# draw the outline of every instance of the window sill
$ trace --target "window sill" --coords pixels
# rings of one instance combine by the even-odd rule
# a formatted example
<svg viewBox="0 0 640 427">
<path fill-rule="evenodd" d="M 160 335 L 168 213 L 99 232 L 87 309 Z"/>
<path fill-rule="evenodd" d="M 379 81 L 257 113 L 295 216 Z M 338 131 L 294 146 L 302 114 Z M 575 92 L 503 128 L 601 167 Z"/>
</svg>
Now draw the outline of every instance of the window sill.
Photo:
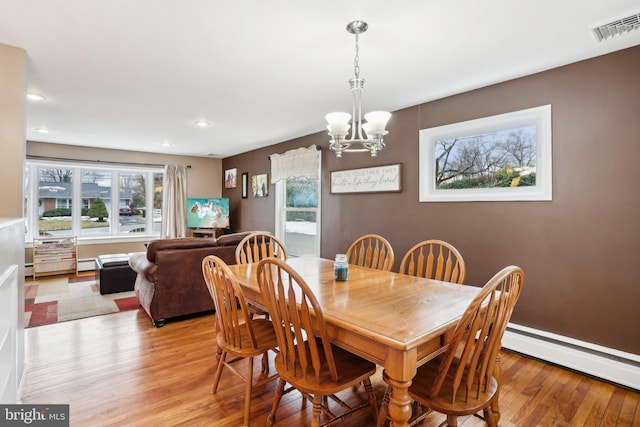
<svg viewBox="0 0 640 427">
<path fill-rule="evenodd" d="M 92 236 L 78 237 L 77 242 L 78 246 L 87 245 L 104 244 L 125 243 L 146 242 L 160 238 L 160 234 L 139 234 L 137 232 L 135 236 Z M 33 248 L 33 239 L 25 240 L 25 248 Z"/>
</svg>

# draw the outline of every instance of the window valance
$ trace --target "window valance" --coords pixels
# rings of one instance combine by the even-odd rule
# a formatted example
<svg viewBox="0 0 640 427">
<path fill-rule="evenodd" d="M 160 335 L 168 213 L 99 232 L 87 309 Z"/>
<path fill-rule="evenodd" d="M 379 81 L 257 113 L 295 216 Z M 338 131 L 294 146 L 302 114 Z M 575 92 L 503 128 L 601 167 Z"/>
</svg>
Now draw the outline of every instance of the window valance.
<svg viewBox="0 0 640 427">
<path fill-rule="evenodd" d="M 273 154 L 270 156 L 271 162 L 271 183 L 273 184 L 281 180 L 285 180 L 289 178 L 306 178 L 312 180 L 319 180 L 319 174 L 320 153 L 316 145 L 305 148 L 304 147 L 290 150 L 282 154 Z"/>
</svg>

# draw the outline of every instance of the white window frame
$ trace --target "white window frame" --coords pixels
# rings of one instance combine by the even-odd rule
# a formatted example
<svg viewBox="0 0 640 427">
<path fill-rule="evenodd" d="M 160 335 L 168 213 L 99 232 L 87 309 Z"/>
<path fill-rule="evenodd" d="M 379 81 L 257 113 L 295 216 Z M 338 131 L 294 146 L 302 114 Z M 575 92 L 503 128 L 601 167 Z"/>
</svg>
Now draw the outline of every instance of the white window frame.
<svg viewBox="0 0 640 427">
<path fill-rule="evenodd" d="M 286 213 L 289 211 L 307 211 L 316 212 L 316 241 L 315 256 L 320 256 L 321 244 L 321 224 L 322 184 L 322 180 L 318 179 L 318 204 L 317 208 L 286 208 L 286 180 L 281 180 L 276 183 L 275 220 L 275 233 L 276 237 L 284 241 L 285 240 L 286 222 Z M 321 156 L 318 156 L 318 176 L 321 177 Z"/>
<path fill-rule="evenodd" d="M 159 238 L 160 230 L 153 232 L 153 219 L 154 175 L 160 173 L 164 176 L 164 168 L 160 166 L 135 166 L 76 161 L 60 161 L 27 159 L 26 163 L 28 168 L 27 185 L 25 189 L 27 221 L 28 226 L 25 235 L 25 244 L 29 246 L 37 236 L 39 214 L 38 210 L 39 198 L 38 184 L 39 180 L 38 173 L 38 168 L 56 168 L 73 170 L 73 182 L 72 217 L 70 235 L 77 236 L 79 244 L 83 243 L 90 244 L 99 243 L 130 242 L 147 241 L 151 238 Z M 82 190 L 81 170 L 94 169 L 104 171 L 111 171 L 112 191 L 118 191 L 120 184 L 120 173 L 130 173 L 147 174 L 146 181 L 146 205 L 148 209 L 144 233 L 119 232 L 117 223 L 112 223 L 109 232 L 103 234 L 87 236 L 81 233 Z M 110 208 L 109 217 L 117 220 L 119 213 L 119 203 L 113 203 L 113 199 Z"/>
</svg>

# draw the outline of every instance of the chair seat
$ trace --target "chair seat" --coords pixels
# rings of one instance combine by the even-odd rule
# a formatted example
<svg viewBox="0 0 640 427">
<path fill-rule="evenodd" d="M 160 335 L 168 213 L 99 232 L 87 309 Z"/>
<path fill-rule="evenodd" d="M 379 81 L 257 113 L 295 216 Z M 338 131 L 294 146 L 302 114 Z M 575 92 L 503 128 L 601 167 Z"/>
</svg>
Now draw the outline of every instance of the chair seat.
<svg viewBox="0 0 640 427">
<path fill-rule="evenodd" d="M 487 402 L 491 402 L 494 398 L 498 389 L 498 383 L 495 377 L 491 376 L 487 386 L 484 390 L 478 390 L 477 383 L 477 379 L 469 389 L 468 394 L 463 390 L 464 384 L 461 384 L 454 401 L 451 401 L 453 382 L 453 375 L 456 370 L 450 370 L 437 397 L 431 398 L 429 395 L 433 384 L 437 376 L 442 356 L 418 368 L 417 373 L 413 380 L 412 384 L 409 388 L 409 392 L 412 398 L 424 406 L 441 413 L 456 415 L 466 415 L 473 414 L 481 410 L 487 406 Z"/>
<path fill-rule="evenodd" d="M 226 351 L 230 354 L 237 357 L 255 357 L 274 347 L 276 340 L 275 332 L 272 323 L 268 320 L 259 318 L 251 320 L 251 324 L 256 341 L 256 347 L 252 348 L 250 338 L 245 328 L 238 328 L 237 333 L 239 333 L 242 345 L 241 347 L 233 346 L 226 342 L 222 331 L 218 331 L 217 338 L 217 343 L 220 348 Z"/>
<path fill-rule="evenodd" d="M 281 354 L 277 354 L 275 360 L 275 366 L 281 378 L 291 384 L 295 384 L 296 388 L 305 393 L 326 395 L 336 393 L 352 385 L 360 383 L 372 375 L 376 373 L 376 365 L 373 363 L 343 349 L 339 347 L 332 345 L 332 350 L 338 375 L 337 381 L 332 381 L 330 375 L 324 356 L 321 343 L 318 342 L 319 350 L 322 361 L 322 365 L 318 381 L 312 369 L 310 361 L 307 376 L 303 375 L 301 368 L 298 364 L 295 369 L 285 366 L 283 358 Z M 304 346 L 309 347 L 308 341 Z"/>
</svg>

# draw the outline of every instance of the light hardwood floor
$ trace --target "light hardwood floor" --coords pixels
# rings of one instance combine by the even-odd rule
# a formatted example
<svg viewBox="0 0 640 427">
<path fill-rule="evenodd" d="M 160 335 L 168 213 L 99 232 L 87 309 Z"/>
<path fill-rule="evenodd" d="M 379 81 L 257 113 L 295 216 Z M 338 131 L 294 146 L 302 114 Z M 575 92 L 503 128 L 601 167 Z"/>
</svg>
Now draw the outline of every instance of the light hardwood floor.
<svg viewBox="0 0 640 427">
<path fill-rule="evenodd" d="M 70 403 L 71 426 L 241 426 L 243 405 L 243 387 L 235 376 L 224 374 L 217 395 L 210 394 L 216 362 L 213 329 L 213 314 L 171 323 L 159 329 L 153 327 L 148 317 L 140 310 L 136 310 L 26 329 L 26 352 L 27 374 L 23 394 L 23 403 Z M 500 401 L 502 412 L 500 426 L 640 426 L 640 394 L 566 370 L 508 352 L 502 352 L 503 386 Z M 299 426 L 309 424 L 312 404 L 302 408 L 300 393 L 294 392 L 284 396 L 277 414 L 279 426 Z M 255 390 L 252 402 L 252 426 L 264 426 L 271 406 L 276 382 Z M 366 411 L 342 424 L 346 426 L 367 426 L 373 423 L 370 413 Z M 483 421 L 475 417 L 464 417 L 458 421 L 464 427 L 485 426 Z M 438 426 L 445 418 L 441 415 L 432 413 L 422 426 Z M 379 371 L 374 380 L 374 387 L 380 401 L 385 388 Z M 365 398 L 350 391 L 342 394 L 348 399 L 360 400 Z"/>
</svg>

